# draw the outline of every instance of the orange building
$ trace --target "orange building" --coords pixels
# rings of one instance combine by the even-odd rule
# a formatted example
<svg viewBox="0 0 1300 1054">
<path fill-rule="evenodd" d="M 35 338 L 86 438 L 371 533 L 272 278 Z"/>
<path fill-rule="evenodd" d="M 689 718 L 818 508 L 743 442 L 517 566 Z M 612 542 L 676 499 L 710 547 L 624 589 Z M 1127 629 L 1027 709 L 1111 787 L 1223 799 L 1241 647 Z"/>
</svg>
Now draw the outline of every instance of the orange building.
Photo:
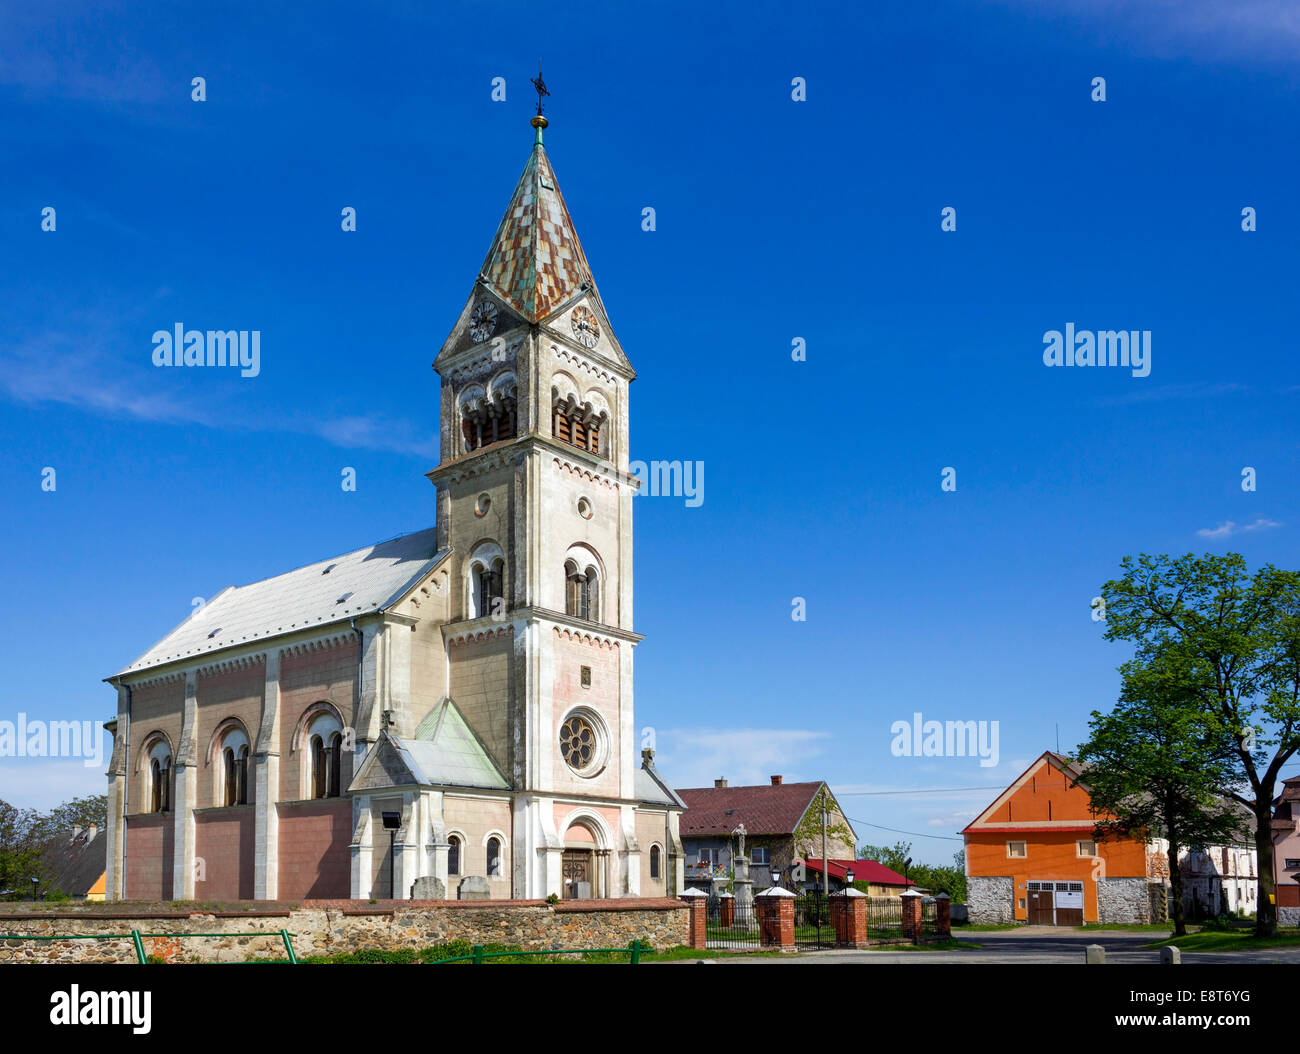
<svg viewBox="0 0 1300 1054">
<path fill-rule="evenodd" d="M 1090 923 L 1133 923 L 1150 921 L 1163 898 L 1163 880 L 1155 874 L 1157 861 L 1144 838 L 1097 838 L 1089 794 L 1084 784 L 1073 784 L 1081 769 L 1055 753 L 1046 751 L 962 832 L 965 838 L 969 917 L 972 923 L 1017 922 L 1053 925 L 1080 925 Z"/>
</svg>

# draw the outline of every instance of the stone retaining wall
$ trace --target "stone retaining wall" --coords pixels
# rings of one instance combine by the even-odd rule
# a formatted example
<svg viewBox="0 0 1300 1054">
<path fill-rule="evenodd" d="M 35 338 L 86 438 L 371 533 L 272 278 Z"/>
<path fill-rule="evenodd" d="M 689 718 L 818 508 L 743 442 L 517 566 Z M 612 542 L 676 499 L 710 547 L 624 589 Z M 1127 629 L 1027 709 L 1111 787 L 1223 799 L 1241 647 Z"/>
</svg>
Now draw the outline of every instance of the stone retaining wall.
<svg viewBox="0 0 1300 1054">
<path fill-rule="evenodd" d="M 82 905 L 50 911 L 47 905 L 24 905 L 24 910 L 0 912 L 0 934 L 32 936 L 56 935 L 192 933 L 197 934 L 266 933 L 255 937 L 143 937 L 146 954 L 172 962 L 229 962 L 286 957 L 279 930 L 290 931 L 294 949 L 299 958 L 369 949 L 417 949 L 456 940 L 517 945 L 526 950 L 570 948 L 626 947 L 634 938 L 659 950 L 689 943 L 689 907 L 674 899 L 624 899 L 595 901 L 564 901 L 554 905 L 539 900 L 517 901 L 308 901 L 293 905 L 258 903 L 250 911 L 235 905 L 166 908 L 125 903 Z M 109 940 L 0 940 L 0 962 L 136 962 L 132 941 L 127 936 Z"/>
</svg>

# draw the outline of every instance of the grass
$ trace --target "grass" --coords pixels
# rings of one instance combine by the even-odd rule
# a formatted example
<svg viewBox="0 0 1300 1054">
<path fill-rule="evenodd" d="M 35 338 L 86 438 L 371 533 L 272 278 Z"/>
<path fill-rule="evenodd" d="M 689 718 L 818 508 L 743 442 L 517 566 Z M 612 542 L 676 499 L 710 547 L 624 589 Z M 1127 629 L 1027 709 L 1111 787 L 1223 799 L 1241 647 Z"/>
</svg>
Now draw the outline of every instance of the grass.
<svg viewBox="0 0 1300 1054">
<path fill-rule="evenodd" d="M 1175 946 L 1188 951 L 1248 951 L 1264 948 L 1300 946 L 1300 930 L 1280 930 L 1276 937 L 1256 938 L 1251 930 L 1244 929 L 1233 931 L 1203 931 L 1152 943 L 1146 947 Z"/>
<path fill-rule="evenodd" d="M 1072 927 L 1074 930 L 1086 932 L 1108 930 L 1143 932 L 1155 932 L 1172 933 L 1172 924 L 1166 923 L 1132 924 L 1118 923 L 1092 923 L 1085 926 Z"/>
<path fill-rule="evenodd" d="M 472 945 L 466 941 L 454 941 L 446 944 L 419 949 L 380 950 L 370 949 L 332 955 L 304 957 L 299 962 L 311 965 L 394 965 L 427 964 L 472 953 Z M 506 964 L 628 964 L 630 956 L 625 953 L 603 952 L 587 952 L 549 955 L 504 955 L 499 958 L 486 959 L 483 965 Z M 698 950 L 681 946 L 659 952 L 642 951 L 640 963 L 667 962 L 734 956 L 737 951 L 720 949 Z M 518 945 L 488 944 L 483 946 L 485 954 L 517 952 L 521 950 Z M 759 955 L 781 955 L 781 952 L 754 952 Z M 255 962 L 285 962 L 283 958 L 275 960 L 251 960 Z"/>
<path fill-rule="evenodd" d="M 951 928 L 955 931 L 959 930 L 965 932 L 985 932 L 1008 931 L 1022 928 L 1024 924 L 1018 923 L 999 923 L 997 924 L 953 924 Z"/>
</svg>

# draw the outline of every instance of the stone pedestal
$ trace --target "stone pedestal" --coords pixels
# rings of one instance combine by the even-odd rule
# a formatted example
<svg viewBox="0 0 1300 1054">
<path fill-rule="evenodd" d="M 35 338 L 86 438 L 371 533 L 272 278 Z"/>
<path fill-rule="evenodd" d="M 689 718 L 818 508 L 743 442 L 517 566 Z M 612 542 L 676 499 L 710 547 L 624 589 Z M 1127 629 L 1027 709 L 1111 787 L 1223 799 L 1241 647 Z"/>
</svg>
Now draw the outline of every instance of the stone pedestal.
<svg viewBox="0 0 1300 1054">
<path fill-rule="evenodd" d="M 411 888 L 411 899 L 422 900 L 441 900 L 446 899 L 446 891 L 444 883 L 435 876 L 422 876 L 414 881 Z"/>
<path fill-rule="evenodd" d="M 750 863 L 747 857 L 738 857 L 734 862 L 734 877 L 733 882 L 735 903 L 734 907 L 735 917 L 739 919 L 742 925 L 747 924 L 752 925 L 754 917 L 753 883 L 750 877 Z"/>
<path fill-rule="evenodd" d="M 490 886 L 486 878 L 479 876 L 468 876 L 461 881 L 458 888 L 458 898 L 462 900 L 487 900 L 491 898 Z"/>
</svg>

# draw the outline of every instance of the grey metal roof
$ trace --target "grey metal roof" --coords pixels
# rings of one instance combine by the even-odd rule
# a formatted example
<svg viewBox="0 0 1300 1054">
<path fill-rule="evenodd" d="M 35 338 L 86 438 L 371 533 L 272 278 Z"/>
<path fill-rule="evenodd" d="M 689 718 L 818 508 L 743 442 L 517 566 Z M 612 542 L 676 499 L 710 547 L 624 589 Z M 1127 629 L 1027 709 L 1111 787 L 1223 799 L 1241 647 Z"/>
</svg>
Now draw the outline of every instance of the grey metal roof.
<svg viewBox="0 0 1300 1054">
<path fill-rule="evenodd" d="M 133 674 L 150 668 L 385 610 L 447 554 L 436 550 L 436 527 L 395 538 L 244 586 L 226 588 L 124 669 L 117 676 Z"/>
<path fill-rule="evenodd" d="M 634 788 L 637 799 L 643 802 L 664 805 L 680 809 L 685 809 L 685 803 L 662 779 L 655 770 L 642 767 L 634 771 Z"/>
<path fill-rule="evenodd" d="M 450 699 L 444 699 L 421 725 L 421 739 L 392 737 L 420 785 L 443 785 L 505 789 L 510 786 L 487 752 Z"/>
</svg>

